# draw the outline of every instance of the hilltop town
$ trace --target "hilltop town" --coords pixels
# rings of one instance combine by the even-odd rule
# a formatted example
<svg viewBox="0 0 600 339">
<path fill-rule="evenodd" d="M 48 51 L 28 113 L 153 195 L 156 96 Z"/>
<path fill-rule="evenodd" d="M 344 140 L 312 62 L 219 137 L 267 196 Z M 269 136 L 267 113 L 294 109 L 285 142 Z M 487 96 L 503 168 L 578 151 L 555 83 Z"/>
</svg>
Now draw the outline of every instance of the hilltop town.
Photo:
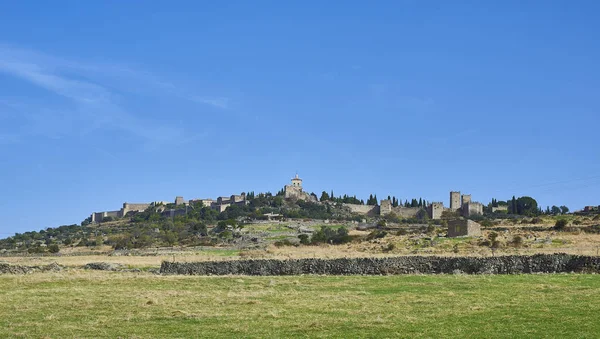
<svg viewBox="0 0 600 339">
<path fill-rule="evenodd" d="M 454 191 L 449 192 L 448 207 L 442 202 L 429 202 L 423 198 L 401 201 L 395 197 L 379 200 L 372 194 L 366 202 L 353 196 L 339 196 L 323 191 L 320 197 L 303 189 L 303 179 L 296 175 L 277 194 L 248 192 L 215 198 L 189 199 L 179 196 L 172 201 L 155 201 L 143 203 L 124 202 L 119 210 L 94 212 L 79 225 L 68 225 L 15 235 L 0 241 L 0 253 L 74 253 L 84 248 L 101 249 L 106 253 L 113 251 L 167 247 L 178 245 L 180 249 L 206 247 L 228 248 L 236 251 L 259 250 L 280 251 L 271 247 L 327 244 L 331 245 L 351 243 L 352 251 L 343 251 L 344 255 L 354 255 L 365 251 L 372 254 L 383 253 L 460 253 L 460 248 L 435 245 L 442 239 L 461 237 L 467 253 L 479 253 L 489 251 L 529 251 L 539 247 L 540 238 L 554 247 L 569 251 L 586 246 L 585 251 L 593 252 L 600 240 L 594 238 L 600 231 L 600 208 L 591 205 L 580 211 L 570 213 L 566 206 L 552 206 L 543 210 L 532 197 L 514 197 L 505 201 L 493 200 L 485 205 L 472 199 L 472 195 Z M 573 240 L 561 236 L 556 244 L 552 242 L 556 232 L 567 230 L 594 235 L 589 243 L 589 237 L 578 235 Z M 307 254 L 307 247 L 298 247 L 294 251 L 301 257 Z M 369 246 L 374 241 L 383 245 L 376 247 Z"/>
<path fill-rule="evenodd" d="M 431 220 L 440 220 L 444 212 L 455 212 L 464 217 L 483 215 L 484 205 L 479 202 L 472 201 L 470 194 L 461 194 L 461 192 L 450 191 L 449 207 L 445 207 L 443 202 L 432 202 L 424 206 L 408 207 L 398 204 L 392 199 L 381 200 L 379 204 L 341 203 L 349 212 L 356 215 L 371 216 L 385 216 L 392 213 L 400 217 L 409 218 L 417 218 L 420 211 L 426 211 Z M 153 206 L 157 212 L 170 217 L 187 213 L 188 209 L 176 208 L 183 206 L 193 206 L 200 203 L 203 207 L 208 207 L 220 213 L 233 205 L 247 205 L 250 201 L 247 197 L 247 193 L 243 192 L 238 195 L 234 195 L 212 199 L 194 199 L 186 200 L 178 195 L 173 202 L 157 201 L 145 203 L 134 203 L 124 202 L 120 210 L 99 212 L 92 213 L 89 218 L 90 223 L 99 223 L 133 215 L 138 212 L 142 212 Z M 303 190 L 302 179 L 296 174 L 289 184 L 284 186 L 283 195 L 286 201 L 304 201 L 317 204 L 326 203 L 328 201 L 320 201 L 314 193 L 308 193 Z M 501 211 L 507 211 L 508 205 L 492 207 L 492 212 Z"/>
</svg>

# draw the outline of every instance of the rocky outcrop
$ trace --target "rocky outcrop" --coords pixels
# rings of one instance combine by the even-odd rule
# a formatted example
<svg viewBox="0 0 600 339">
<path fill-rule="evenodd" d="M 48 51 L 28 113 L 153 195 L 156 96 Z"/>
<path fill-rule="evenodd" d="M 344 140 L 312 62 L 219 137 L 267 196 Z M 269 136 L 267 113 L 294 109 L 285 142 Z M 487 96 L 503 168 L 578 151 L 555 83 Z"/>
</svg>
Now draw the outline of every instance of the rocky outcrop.
<svg viewBox="0 0 600 339">
<path fill-rule="evenodd" d="M 159 273 L 166 274 L 205 275 L 250 275 L 267 276 L 313 274 L 322 275 L 383 275 L 406 274 L 494 274 L 547 273 L 573 272 L 596 273 L 600 272 L 600 257 L 578 256 L 564 254 L 540 255 L 529 256 L 469 257 L 427 257 L 421 256 L 374 258 L 311 259 L 275 260 L 270 259 L 183 263 L 171 262 L 163 262 Z"/>
<path fill-rule="evenodd" d="M 13 265 L 5 263 L 0 263 L 0 274 L 28 274 L 38 272 L 60 271 L 64 268 L 56 263 L 52 263 L 48 265 L 42 266 L 33 266 Z"/>
<path fill-rule="evenodd" d="M 95 262 L 93 263 L 89 263 L 83 266 L 84 269 L 96 270 L 113 271 L 117 271 L 122 269 L 122 265 L 118 264 L 103 262 Z"/>
</svg>

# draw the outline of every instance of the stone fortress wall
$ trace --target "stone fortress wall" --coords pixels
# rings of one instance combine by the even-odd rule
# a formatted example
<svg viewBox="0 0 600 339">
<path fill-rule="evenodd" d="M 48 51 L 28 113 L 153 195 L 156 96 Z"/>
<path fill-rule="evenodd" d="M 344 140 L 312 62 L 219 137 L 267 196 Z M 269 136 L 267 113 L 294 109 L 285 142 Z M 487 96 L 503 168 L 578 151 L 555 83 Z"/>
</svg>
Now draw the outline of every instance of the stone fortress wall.
<svg viewBox="0 0 600 339">
<path fill-rule="evenodd" d="M 368 205 L 352 204 L 344 203 L 343 206 L 349 209 L 351 213 L 370 216 L 376 216 L 380 215 L 380 206 L 374 205 Z"/>
<path fill-rule="evenodd" d="M 452 191 L 450 194 L 450 208 L 445 208 L 442 202 L 433 202 L 425 209 L 431 219 L 441 219 L 443 211 L 450 211 L 459 212 L 462 216 L 466 217 L 483 214 L 483 204 L 472 201 L 470 194 L 461 195 L 460 191 Z M 421 208 L 415 207 L 392 206 L 391 200 L 381 200 L 380 205 L 343 204 L 351 213 L 368 216 L 384 216 L 393 213 L 399 217 L 408 218 L 416 217 Z M 212 199 L 194 199 L 187 201 L 181 196 L 175 197 L 175 205 L 188 205 L 191 203 L 202 202 L 204 206 L 209 207 L 219 212 L 223 212 L 230 206 L 236 204 L 241 205 L 245 205 L 249 203 L 244 192 L 239 195 L 233 195 L 226 197 L 218 197 L 216 201 Z M 95 212 L 91 214 L 91 220 L 93 223 L 102 222 L 104 218 L 108 217 L 119 218 L 125 217 L 130 212 L 140 212 L 146 210 L 149 206 L 168 205 L 169 203 L 156 201 L 151 203 L 123 203 L 123 207 L 118 211 Z M 284 192 L 284 196 L 286 200 L 301 200 L 315 203 L 319 203 L 316 197 L 303 190 L 302 185 L 302 179 L 297 175 L 291 179 L 291 184 L 285 186 Z M 172 210 L 168 210 L 165 206 L 159 211 L 164 213 L 169 212 L 171 216 L 183 212 Z"/>
<path fill-rule="evenodd" d="M 159 201 L 148 203 L 129 203 L 125 202 L 120 210 L 116 211 L 95 212 L 91 214 L 90 218 L 92 223 L 98 223 L 103 221 L 105 217 L 120 218 L 125 217 L 130 212 L 142 212 L 152 206 L 158 206 L 157 211 L 171 217 L 187 212 L 184 210 L 167 209 L 166 205 L 170 204 L 171 202 Z M 177 196 L 175 199 L 174 204 L 178 206 L 184 205 L 186 206 L 196 202 L 202 202 L 204 206 L 209 207 L 216 210 L 220 213 L 233 204 L 245 204 L 249 203 L 244 192 L 239 195 L 232 195 L 228 197 L 219 197 L 216 201 L 212 199 L 194 199 L 187 201 L 182 196 Z"/>
</svg>

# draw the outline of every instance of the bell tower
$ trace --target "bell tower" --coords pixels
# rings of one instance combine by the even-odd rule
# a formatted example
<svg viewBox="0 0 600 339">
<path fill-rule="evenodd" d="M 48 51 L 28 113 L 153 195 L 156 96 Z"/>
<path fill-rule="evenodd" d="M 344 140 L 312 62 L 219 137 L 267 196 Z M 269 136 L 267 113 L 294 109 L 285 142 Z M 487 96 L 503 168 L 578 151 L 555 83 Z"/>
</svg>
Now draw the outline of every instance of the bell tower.
<svg viewBox="0 0 600 339">
<path fill-rule="evenodd" d="M 297 173 L 294 178 L 291 179 L 292 185 L 294 187 L 296 187 L 302 189 L 302 179 L 300 178 L 299 177 Z"/>
</svg>

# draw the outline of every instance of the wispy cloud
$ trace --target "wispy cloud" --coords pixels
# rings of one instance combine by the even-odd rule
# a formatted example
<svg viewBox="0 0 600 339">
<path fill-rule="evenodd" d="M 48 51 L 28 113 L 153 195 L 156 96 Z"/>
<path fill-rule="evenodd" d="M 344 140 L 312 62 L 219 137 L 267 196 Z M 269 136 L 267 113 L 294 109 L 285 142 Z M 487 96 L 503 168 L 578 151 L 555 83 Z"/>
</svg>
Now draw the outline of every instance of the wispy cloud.
<svg viewBox="0 0 600 339">
<path fill-rule="evenodd" d="M 228 109 L 230 100 L 225 97 L 211 97 L 190 94 L 167 81 L 162 80 L 150 73 L 118 65 L 96 64 L 58 58 L 39 53 L 6 46 L 0 44 L 0 72 L 19 78 L 67 99 L 71 104 L 67 106 L 55 107 L 47 107 L 30 105 L 0 98 L 1 103 L 19 112 L 22 118 L 28 122 L 26 134 L 40 134 L 52 138 L 58 138 L 67 133 L 75 131 L 82 133 L 89 133 L 98 129 L 112 129 L 130 134 L 147 142 L 162 144 L 189 142 L 202 137 L 202 132 L 195 131 L 191 132 L 188 126 L 176 124 L 169 119 L 155 120 L 143 112 L 133 112 L 123 104 L 123 97 L 130 91 L 155 96 L 171 96 L 171 100 L 186 100 L 199 103 L 220 109 Z M 0 142 L 15 142 L 20 139 L 18 135 L 0 134 Z M 60 128 L 49 129 L 49 125 Z"/>
<path fill-rule="evenodd" d="M 229 107 L 230 100 L 228 98 L 224 97 L 191 97 L 191 100 L 209 105 L 219 108 L 224 109 L 230 108 Z"/>
</svg>

